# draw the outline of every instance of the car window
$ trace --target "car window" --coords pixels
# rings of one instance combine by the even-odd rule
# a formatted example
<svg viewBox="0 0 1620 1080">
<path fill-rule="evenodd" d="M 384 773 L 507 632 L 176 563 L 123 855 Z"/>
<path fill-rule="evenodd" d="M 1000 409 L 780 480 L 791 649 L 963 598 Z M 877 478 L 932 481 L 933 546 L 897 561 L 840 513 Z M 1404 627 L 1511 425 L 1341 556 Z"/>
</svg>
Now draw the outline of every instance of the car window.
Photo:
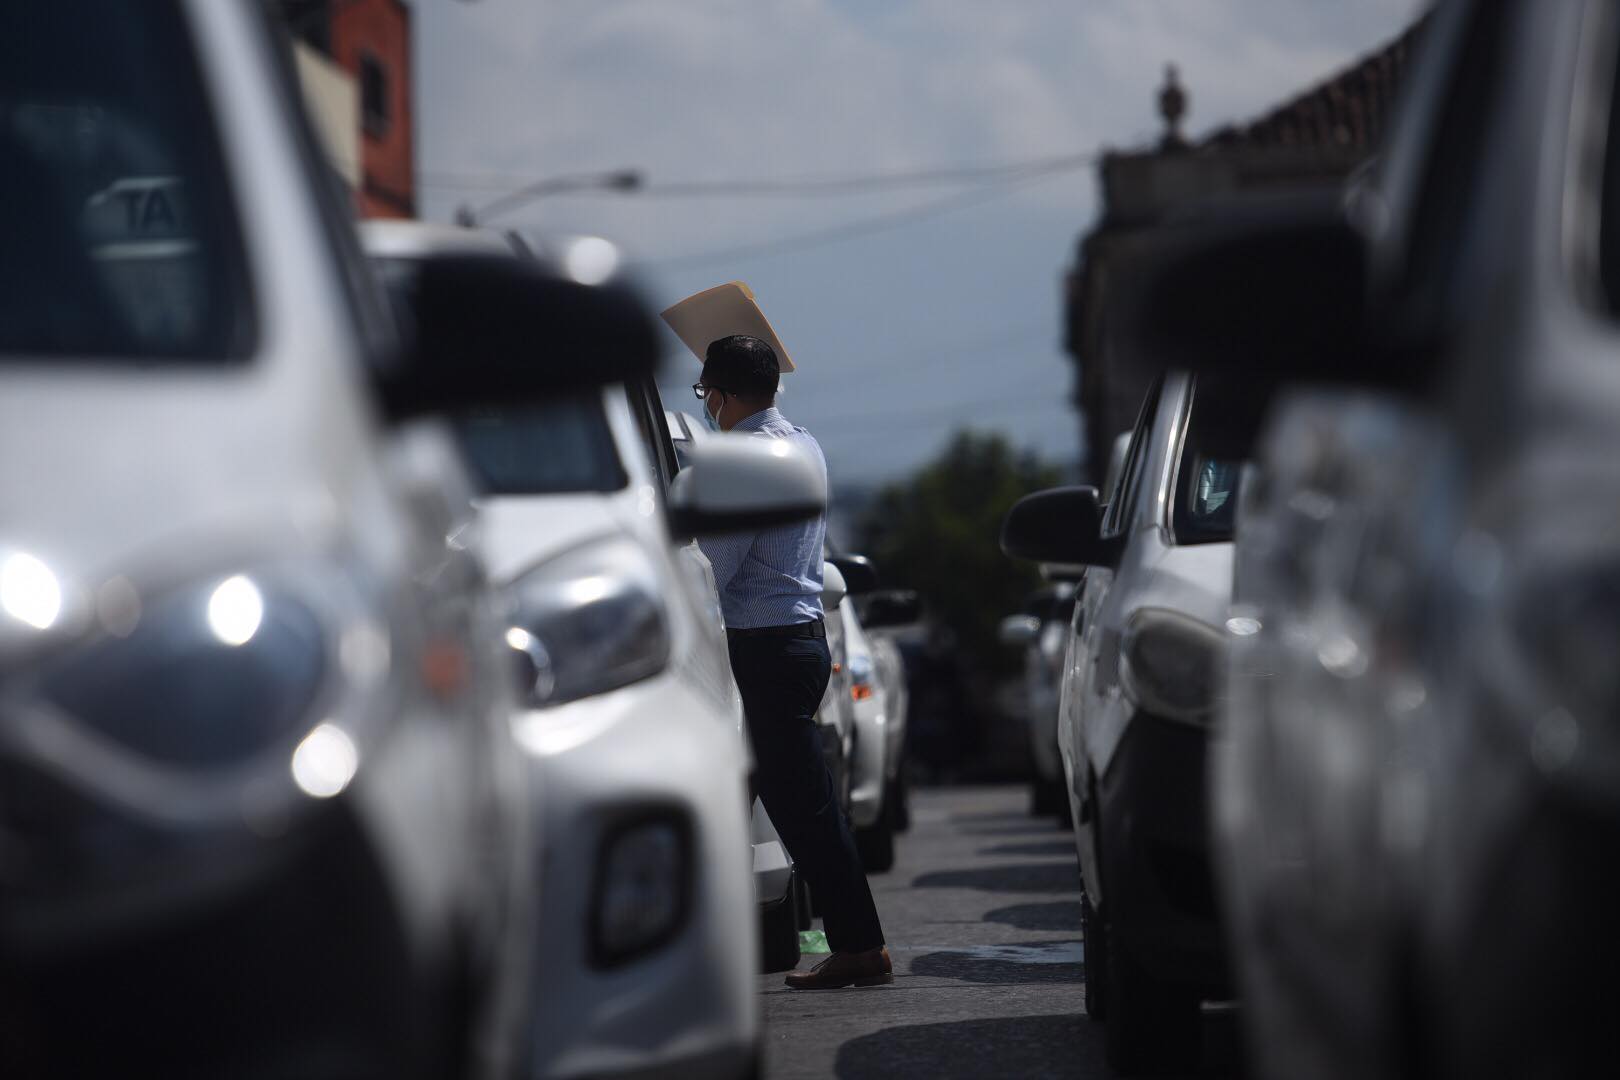
<svg viewBox="0 0 1620 1080">
<path fill-rule="evenodd" d="M 660 488 L 666 490 L 678 467 L 670 440 L 661 400 L 655 387 L 648 379 L 626 384 L 627 400 L 636 422 L 640 441 L 647 455 L 649 463 L 659 480 Z"/>
<path fill-rule="evenodd" d="M 1108 505 L 1101 531 L 1102 536 L 1113 536 L 1119 534 L 1131 519 L 1147 454 L 1147 440 L 1152 429 L 1162 388 L 1162 377 L 1153 383 L 1145 398 L 1132 434 L 1124 465 L 1115 491 L 1107 493 Z"/>
<path fill-rule="evenodd" d="M 0 238 L 0 357 L 59 358 L 79 357 L 130 362 L 218 361 L 245 356 L 250 347 L 252 323 L 245 268 L 214 128 L 184 21 L 172 0 L 113 5 L 87 0 L 0 5 Z"/>
<path fill-rule="evenodd" d="M 1178 497 L 1174 520 L 1175 537 L 1181 543 L 1231 539 L 1241 462 L 1220 459 L 1199 453 L 1188 455 L 1183 464 L 1188 481 L 1184 497 Z"/>
<path fill-rule="evenodd" d="M 523 495 L 615 491 L 625 486 L 626 478 L 614 446 L 599 394 L 592 393 L 519 409 L 474 412 L 457 420 L 456 431 L 461 448 L 481 493 L 497 495 Z"/>
<path fill-rule="evenodd" d="M 1176 465 L 1176 483 L 1171 525 L 1176 542 L 1182 544 L 1231 540 L 1242 467 L 1264 408 L 1257 404 L 1260 394 L 1236 379 L 1225 383 L 1207 376 L 1200 379 L 1193 388 L 1188 418 Z"/>
<path fill-rule="evenodd" d="M 689 464 L 689 454 L 692 443 L 691 433 L 685 427 L 687 421 L 682 413 L 667 413 L 666 417 L 675 455 L 675 471 L 678 472 Z"/>
</svg>

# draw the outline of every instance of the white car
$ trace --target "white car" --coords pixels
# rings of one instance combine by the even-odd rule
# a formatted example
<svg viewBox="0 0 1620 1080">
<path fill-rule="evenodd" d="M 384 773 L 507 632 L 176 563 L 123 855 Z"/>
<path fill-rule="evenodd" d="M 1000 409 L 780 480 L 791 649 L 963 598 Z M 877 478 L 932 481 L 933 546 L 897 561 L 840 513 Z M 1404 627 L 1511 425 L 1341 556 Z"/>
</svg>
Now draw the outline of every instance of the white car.
<svg viewBox="0 0 1620 1080">
<path fill-rule="evenodd" d="M 0 1076 L 505 1076 L 521 1043 L 535 869 L 526 843 L 525 784 L 506 735 L 515 698 L 480 560 L 450 538 L 470 516 L 470 487 L 442 415 L 497 399 L 525 404 L 649 370 L 657 356 L 650 322 L 622 323 L 612 297 L 527 267 L 436 259 L 419 282 L 430 317 L 400 341 L 308 129 L 266 5 L 218 0 L 157 0 L 134 7 L 56 0 L 0 7 L 0 161 L 0 473 L 6 494 L 0 553 Z M 565 343 L 587 336 L 609 352 L 597 369 L 466 354 L 465 334 L 516 338 L 539 323 Z"/>
<path fill-rule="evenodd" d="M 894 832 L 905 832 L 909 827 L 909 793 L 905 758 L 909 712 L 909 677 L 898 636 L 920 623 L 920 599 L 915 591 L 890 589 L 867 594 L 858 600 L 862 621 L 875 662 L 877 682 L 886 695 L 885 711 L 888 718 L 885 728 L 887 743 L 885 758 L 886 788 L 883 798 L 884 812 Z"/>
<path fill-rule="evenodd" d="M 903 813 L 896 796 L 905 734 L 905 696 L 903 662 L 893 641 L 867 633 L 854 603 L 843 603 L 836 614 L 843 624 L 847 672 L 854 725 L 853 753 L 851 758 L 849 815 L 858 851 L 867 871 L 888 871 L 894 863 L 894 839 L 898 817 Z"/>
<path fill-rule="evenodd" d="M 1025 690 L 1032 767 L 1031 813 L 1036 816 L 1055 814 L 1062 825 L 1073 824 L 1058 738 L 1060 695 L 1070 638 L 1079 639 L 1084 633 L 1083 619 L 1077 620 L 1077 605 L 1089 569 L 1081 564 L 1044 564 L 1040 570 L 1049 583 L 1027 599 L 1024 612 L 1002 619 L 999 636 L 1004 645 L 1023 649 L 1025 662 Z M 1114 441 L 1100 492 L 1109 494 L 1116 489 L 1132 434 L 1124 431 Z"/>
<path fill-rule="evenodd" d="M 1293 1080 L 1379 1076 L 1620 1076 L 1620 1045 L 1612 1035 L 1620 871 L 1620 364 L 1620 102 L 1615 75 L 1620 33 L 1613 5 L 1539 0 L 1442 0 L 1428 19 L 1406 94 L 1372 168 L 1351 189 L 1308 201 L 1233 204 L 1169 240 L 1163 264 L 1132 267 L 1144 288 L 1141 331 L 1178 362 L 1248 378 L 1253 399 L 1270 402 L 1239 512 L 1229 692 L 1212 775 L 1219 874 L 1255 1076 Z M 1290 302 L 1247 305 L 1244 298 L 1282 295 Z"/>
<path fill-rule="evenodd" d="M 536 934 L 533 1037 L 525 1069 L 533 1076 L 566 1077 L 675 1069 L 712 1076 L 744 1076 L 757 1066 L 759 1026 L 753 978 L 759 966 L 753 935 L 736 933 L 756 917 L 740 698 L 732 678 L 708 563 L 687 534 L 748 526 L 758 514 L 820 512 L 826 489 L 801 458 L 739 439 L 699 450 L 680 490 L 668 491 L 659 434 L 664 415 L 649 377 L 534 408 L 488 408 L 460 417 L 456 434 L 478 486 L 477 521 L 466 540 L 482 552 L 504 604 L 507 638 L 527 696 L 511 727 L 542 797 L 535 809 L 546 881 Z M 362 225 L 365 246 L 410 318 L 411 269 L 422 259 L 454 250 L 512 262 L 530 260 L 519 237 L 450 227 L 388 222 Z M 557 362 L 552 343 L 542 338 L 515 344 L 532 363 Z M 568 356 L 589 366 L 598 358 Z"/>
<path fill-rule="evenodd" d="M 1059 580 L 1040 589 L 1026 599 L 1023 612 L 1003 618 L 998 629 L 1001 644 L 1022 650 L 1024 663 L 1023 689 L 1032 770 L 1030 812 L 1034 816 L 1057 816 L 1066 821 L 1069 809 L 1058 738 L 1059 694 L 1075 605 L 1078 600 L 1076 582 Z"/>
<path fill-rule="evenodd" d="M 1200 1001 L 1227 995 L 1226 958 L 1214 903 L 1206 793 L 1206 758 L 1225 655 L 1225 624 L 1232 593 L 1232 521 L 1239 464 L 1225 455 L 1230 414 L 1215 382 L 1173 372 L 1157 381 L 1144 402 L 1121 475 L 1104 508 L 1094 488 L 1063 488 L 1026 497 L 1009 513 L 1002 539 L 1008 554 L 1041 562 L 1089 566 L 1062 677 L 1058 734 L 1084 885 L 1082 912 L 1086 941 L 1088 1015 L 1106 1022 L 1107 1057 L 1120 1072 L 1157 1064 L 1183 1063 L 1198 1053 Z"/>
</svg>

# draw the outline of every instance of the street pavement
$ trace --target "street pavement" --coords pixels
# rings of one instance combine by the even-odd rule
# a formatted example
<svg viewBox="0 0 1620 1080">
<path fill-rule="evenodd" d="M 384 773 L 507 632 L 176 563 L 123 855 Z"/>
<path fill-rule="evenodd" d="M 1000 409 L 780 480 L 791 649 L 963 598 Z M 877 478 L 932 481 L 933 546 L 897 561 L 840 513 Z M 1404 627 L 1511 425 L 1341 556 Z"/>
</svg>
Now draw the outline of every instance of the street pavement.
<svg viewBox="0 0 1620 1080">
<path fill-rule="evenodd" d="M 1102 1028 L 1083 1016 L 1084 963 L 1079 923 L 1080 884 L 1071 834 L 1047 820 L 1027 815 L 1028 788 L 1012 786 L 913 790 L 911 830 L 899 837 L 895 868 L 870 878 L 897 976 L 893 986 L 814 992 L 786 990 L 780 973 L 758 977 L 766 1026 L 766 1076 L 770 1078 L 1039 1077 L 1106 1077 Z M 1235 1038 L 1231 1013 L 1211 1013 L 1207 1019 L 1205 1075 L 1232 1075 Z M 806 970 L 823 956 L 806 954 L 799 965 Z"/>
</svg>

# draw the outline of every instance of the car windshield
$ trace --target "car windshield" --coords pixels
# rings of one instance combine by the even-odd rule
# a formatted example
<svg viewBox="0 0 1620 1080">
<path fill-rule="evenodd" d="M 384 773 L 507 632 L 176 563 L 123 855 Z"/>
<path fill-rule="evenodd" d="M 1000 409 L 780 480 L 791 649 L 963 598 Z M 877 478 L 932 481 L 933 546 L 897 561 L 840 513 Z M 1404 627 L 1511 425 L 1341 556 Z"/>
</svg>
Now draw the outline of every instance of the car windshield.
<svg viewBox="0 0 1620 1080">
<path fill-rule="evenodd" d="M 1240 385 L 1205 377 L 1195 385 L 1186 435 L 1178 464 L 1176 494 L 1172 525 L 1178 544 L 1231 540 L 1243 461 L 1258 419 L 1257 396 Z"/>
<path fill-rule="evenodd" d="M 172 1 L 108 5 L 92 0 L 52 0 L 0 6 L 0 244 L 0 361 L 81 358 L 134 362 L 222 360 L 246 355 L 252 332 L 239 241 L 229 207 L 222 162 L 186 28 Z"/>
<path fill-rule="evenodd" d="M 572 397 L 522 409 L 475 413 L 458 420 L 457 431 L 464 455 L 482 493 L 494 495 L 528 495 L 611 491 L 621 489 L 627 481 L 617 456 L 599 394 Z"/>
</svg>

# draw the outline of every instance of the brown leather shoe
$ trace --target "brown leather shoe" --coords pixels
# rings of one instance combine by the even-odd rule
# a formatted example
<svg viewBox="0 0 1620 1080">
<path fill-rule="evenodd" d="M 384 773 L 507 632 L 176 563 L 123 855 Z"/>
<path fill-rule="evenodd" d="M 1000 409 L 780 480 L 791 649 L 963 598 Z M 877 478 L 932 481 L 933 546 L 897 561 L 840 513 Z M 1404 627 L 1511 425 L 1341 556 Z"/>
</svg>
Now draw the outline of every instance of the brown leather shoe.
<svg viewBox="0 0 1620 1080">
<path fill-rule="evenodd" d="M 790 972 L 785 979 L 785 985 L 795 989 L 832 989 L 853 986 L 862 987 L 893 983 L 892 965 L 886 946 L 858 953 L 834 952 L 807 972 Z"/>
</svg>

